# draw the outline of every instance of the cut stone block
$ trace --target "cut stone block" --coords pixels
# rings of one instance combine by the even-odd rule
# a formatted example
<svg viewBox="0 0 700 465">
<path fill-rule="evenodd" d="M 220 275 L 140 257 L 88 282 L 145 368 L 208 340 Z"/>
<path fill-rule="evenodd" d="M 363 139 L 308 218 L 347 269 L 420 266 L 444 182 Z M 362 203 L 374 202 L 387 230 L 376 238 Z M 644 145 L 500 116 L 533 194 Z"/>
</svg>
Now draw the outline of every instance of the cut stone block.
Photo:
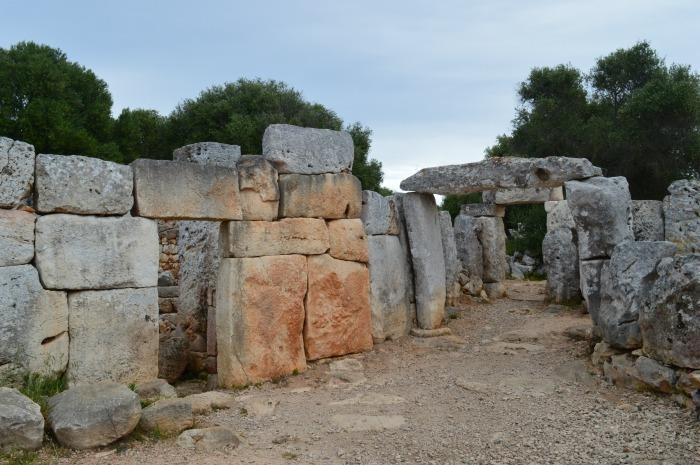
<svg viewBox="0 0 700 465">
<path fill-rule="evenodd" d="M 341 219 L 339 220 L 333 220 L 328 222 L 328 228 L 330 239 L 330 255 L 335 258 L 345 260 L 367 263 L 368 259 L 368 245 L 362 221 L 359 219 Z"/>
<path fill-rule="evenodd" d="M 221 249 L 224 257 L 233 258 L 300 254 L 305 255 L 325 254 L 330 246 L 329 231 L 324 220 L 313 218 L 286 218 L 279 221 L 270 222 L 264 221 L 235 221 L 223 223 L 220 231 Z"/>
<path fill-rule="evenodd" d="M 513 188 L 548 187 L 557 187 L 570 180 L 588 178 L 601 175 L 603 170 L 594 166 L 586 158 L 551 157 L 541 158 L 494 157 L 480 162 L 427 168 L 402 181 L 400 186 L 402 190 L 446 195 L 460 194 L 490 190 Z"/>
<path fill-rule="evenodd" d="M 633 229 L 634 235 L 636 241 L 664 241 L 665 236 L 664 231 L 663 202 L 654 200 L 632 200 Z"/>
<path fill-rule="evenodd" d="M 577 245 L 571 229 L 565 228 L 559 228 L 546 233 L 542 246 L 543 261 L 547 277 L 546 292 L 550 301 L 559 304 L 570 304 L 581 301 L 578 252 Z"/>
<path fill-rule="evenodd" d="M 478 232 L 478 237 L 482 248 L 483 256 L 483 283 L 492 283 L 501 282 L 505 280 L 508 267 L 506 256 L 506 237 L 502 218 L 494 217 L 480 217 L 475 220 L 479 223 Z"/>
<path fill-rule="evenodd" d="M 4 210 L 0 209 L 0 267 L 9 266 L 21 265 L 30 263 L 34 256 L 34 236 L 36 216 L 32 213 L 19 210 Z"/>
<path fill-rule="evenodd" d="M 140 217 L 167 219 L 215 220 L 242 220 L 241 200 L 239 196 L 239 185 L 238 174 L 235 169 L 219 166 L 194 163 L 160 160 L 138 159 L 131 164 L 134 172 L 135 198 L 136 211 Z"/>
<path fill-rule="evenodd" d="M 0 137 L 0 208 L 12 208 L 25 204 L 31 200 L 35 171 L 35 152 L 33 146 L 24 142 L 14 140 L 4 137 Z"/>
<path fill-rule="evenodd" d="M 599 325 L 599 315 L 601 295 L 601 273 L 603 266 L 610 260 L 600 259 L 595 260 L 579 261 L 580 287 L 582 295 L 586 304 L 586 307 L 595 325 Z"/>
<path fill-rule="evenodd" d="M 411 252 L 415 286 L 415 293 L 418 325 L 422 329 L 434 329 L 442 325 L 446 295 L 445 284 L 445 267 L 438 211 L 433 195 L 427 194 L 409 193 L 404 196 L 402 201 Z"/>
<path fill-rule="evenodd" d="M 369 297 L 369 274 L 366 264 L 334 259 L 329 255 L 308 256 L 308 293 L 306 299 L 306 320 L 304 324 L 304 342 L 307 359 L 314 360 L 370 350 L 373 345 L 371 327 L 371 313 Z"/>
<path fill-rule="evenodd" d="M 537 204 L 541 204 L 548 201 L 559 201 L 563 200 L 563 188 L 561 186 L 552 188 L 542 187 L 520 188 L 515 188 L 495 191 L 494 203 L 500 205 L 514 205 Z"/>
<path fill-rule="evenodd" d="M 70 156 L 45 154 L 39 154 L 36 158 L 35 203 L 36 209 L 42 213 L 66 213 L 92 215 L 122 215 L 130 211 L 133 206 L 133 173 L 131 167 L 95 158 L 74 155 Z"/>
<path fill-rule="evenodd" d="M 463 215 L 475 217 L 505 217 L 505 207 L 491 203 L 471 203 L 469 204 L 463 204 L 460 208 L 460 214 Z"/>
<path fill-rule="evenodd" d="M 334 174 L 308 175 L 288 174 L 279 176 L 280 200 L 280 217 L 307 217 L 333 219 L 354 218 L 360 218 L 362 207 L 362 193 L 360 181 L 354 176 L 350 174 Z"/>
<path fill-rule="evenodd" d="M 36 224 L 36 262 L 43 284 L 50 289 L 107 289 L 137 287 L 153 287 L 157 285 L 159 258 L 159 250 L 157 226 L 155 221 L 142 218 L 122 217 L 114 218 L 57 214 L 38 217 Z"/>
<path fill-rule="evenodd" d="M 563 200 L 561 201 L 549 201 L 544 203 L 545 210 L 547 214 L 547 231 L 553 231 L 560 228 L 574 229 L 576 226 L 572 215 L 568 205 L 568 201 Z"/>
<path fill-rule="evenodd" d="M 0 365 L 13 364 L 19 367 L 26 373 L 36 373 L 46 376 L 56 376 L 64 371 L 68 361 L 68 310 L 66 294 L 62 292 L 43 290 L 36 269 L 29 264 L 20 266 L 0 267 Z"/>
<path fill-rule="evenodd" d="M 362 193 L 362 211 L 361 216 L 365 229 L 367 235 L 399 235 L 399 230 L 398 213 L 394 198 L 390 196 L 385 197 L 375 191 L 364 190 Z"/>
<path fill-rule="evenodd" d="M 665 239 L 677 245 L 679 253 L 700 253 L 700 180 L 679 180 L 671 184 L 668 189 L 670 195 L 664 198 L 663 207 L 665 223 Z"/>
<path fill-rule="evenodd" d="M 457 249 L 458 257 L 462 265 L 462 270 L 465 271 L 470 279 L 477 279 L 481 281 L 483 277 L 483 250 L 478 238 L 481 225 L 477 218 L 468 215 L 460 214 L 455 219 L 454 227 L 455 241 Z"/>
<path fill-rule="evenodd" d="M 459 296 L 459 289 L 454 287 L 458 280 L 458 276 L 462 268 L 462 266 L 459 260 L 456 246 L 454 230 L 452 224 L 452 220 L 450 214 L 446 211 L 440 211 L 439 214 L 443 252 L 446 279 L 445 284 L 448 301 L 451 301 Z"/>
<path fill-rule="evenodd" d="M 262 142 L 263 154 L 277 169 L 281 173 L 311 174 L 338 173 L 351 170 L 354 158 L 354 145 L 350 134 L 344 131 L 337 131 L 325 129 L 307 128 L 284 124 L 274 124 L 267 127 L 264 133 Z"/>
<path fill-rule="evenodd" d="M 207 297 L 216 289 L 217 275 L 222 254 L 220 247 L 220 223 L 216 222 L 186 221 L 179 222 L 178 253 L 180 264 L 178 312 L 184 322 L 192 320 L 199 321 L 204 320 L 208 307 Z"/>
<path fill-rule="evenodd" d="M 124 384 L 137 383 L 152 380 L 158 377 L 158 345 L 159 341 L 158 318 L 158 299 L 156 287 L 142 289 L 122 289 L 99 291 L 85 291 L 69 293 L 68 300 L 70 315 L 70 355 L 67 374 L 70 385 L 88 384 L 105 381 L 112 381 Z"/>
<path fill-rule="evenodd" d="M 232 387 L 279 378 L 306 369 L 306 363 L 302 333 L 304 325 L 304 300 L 307 290 L 307 259 L 299 254 L 271 257 L 222 259 L 217 290 L 216 321 L 218 376 L 221 387 Z"/>
<path fill-rule="evenodd" d="M 403 200 L 406 194 L 402 193 L 395 193 L 391 197 L 395 204 L 398 215 L 397 218 L 399 229 L 399 238 L 405 261 L 409 266 L 408 273 L 410 285 L 408 287 L 409 301 L 415 304 L 415 298 L 412 260 L 407 230 L 403 205 Z M 415 320 L 415 306 L 414 304 L 411 320 Z"/>
<path fill-rule="evenodd" d="M 215 142 L 200 142 L 181 147 L 173 151 L 173 160 L 185 162 L 190 162 L 234 168 L 241 157 L 241 151 L 240 146 L 226 144 Z"/>
<path fill-rule="evenodd" d="M 271 163 L 259 155 L 244 155 L 237 164 L 239 183 L 239 194 L 241 203 L 242 215 L 243 220 L 255 220 L 272 221 L 278 217 L 279 203 L 278 173 Z"/>
</svg>

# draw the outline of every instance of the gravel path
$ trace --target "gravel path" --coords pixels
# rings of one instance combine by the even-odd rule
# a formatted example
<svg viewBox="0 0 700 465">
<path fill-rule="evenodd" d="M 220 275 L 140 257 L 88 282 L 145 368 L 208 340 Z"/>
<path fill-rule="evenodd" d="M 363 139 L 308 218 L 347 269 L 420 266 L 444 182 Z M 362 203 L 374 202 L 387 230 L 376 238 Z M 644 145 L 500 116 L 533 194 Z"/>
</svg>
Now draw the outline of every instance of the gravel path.
<svg viewBox="0 0 700 465">
<path fill-rule="evenodd" d="M 198 426 L 230 426 L 242 440 L 239 448 L 212 453 L 194 453 L 177 448 L 173 439 L 130 441 L 98 451 L 74 453 L 46 450 L 42 456 L 48 463 L 73 464 L 173 465 L 182 464 L 395 464 L 588 464 L 685 465 L 700 464 L 700 422 L 667 398 L 628 392 L 607 385 L 591 374 L 586 358 L 589 342 L 574 340 L 588 324 L 588 317 L 570 309 L 556 311 L 542 302 L 542 283 L 509 282 L 509 298 L 487 304 L 473 303 L 449 310 L 449 324 L 454 336 L 426 339 L 408 338 L 376 346 L 373 352 L 310 366 L 309 371 L 276 384 L 270 383 L 235 393 L 242 396 L 240 406 L 197 418 Z"/>
</svg>

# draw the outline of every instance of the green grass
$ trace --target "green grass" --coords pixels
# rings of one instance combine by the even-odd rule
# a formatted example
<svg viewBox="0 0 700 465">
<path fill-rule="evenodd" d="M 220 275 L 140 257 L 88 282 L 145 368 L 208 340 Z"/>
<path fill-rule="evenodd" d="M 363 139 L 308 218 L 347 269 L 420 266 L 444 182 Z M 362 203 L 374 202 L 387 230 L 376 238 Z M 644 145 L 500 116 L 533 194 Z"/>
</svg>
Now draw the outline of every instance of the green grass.
<svg viewBox="0 0 700 465">
<path fill-rule="evenodd" d="M 57 394 L 63 391 L 67 388 L 66 381 L 64 376 L 50 377 L 43 376 L 39 374 L 27 374 L 24 379 L 24 386 L 20 391 L 41 407 L 42 414 L 46 415 L 47 404 L 48 398 Z"/>
<path fill-rule="evenodd" d="M 5 453 L 0 453 L 0 464 L 7 465 L 39 465 L 39 457 L 37 452 L 29 451 L 12 451 Z"/>
<path fill-rule="evenodd" d="M 541 273 L 533 272 L 526 272 L 528 273 L 524 273 L 524 280 L 531 281 L 541 281 L 546 280 L 546 275 Z"/>
<path fill-rule="evenodd" d="M 282 457 L 289 460 L 293 460 L 297 458 L 298 456 L 297 454 L 289 452 L 284 452 L 282 455 Z"/>
</svg>

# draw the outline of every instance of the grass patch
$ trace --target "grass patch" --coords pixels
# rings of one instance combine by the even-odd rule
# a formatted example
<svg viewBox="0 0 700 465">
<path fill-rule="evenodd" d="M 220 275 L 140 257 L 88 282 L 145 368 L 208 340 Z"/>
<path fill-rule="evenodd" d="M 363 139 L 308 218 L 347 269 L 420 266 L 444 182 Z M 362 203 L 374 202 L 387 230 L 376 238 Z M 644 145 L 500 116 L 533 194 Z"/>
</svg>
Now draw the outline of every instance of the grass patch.
<svg viewBox="0 0 700 465">
<path fill-rule="evenodd" d="M 297 454 L 290 452 L 284 452 L 283 454 L 282 452 L 282 457 L 289 460 L 293 460 L 297 458 L 298 456 Z"/>
<path fill-rule="evenodd" d="M 38 453 L 33 451 L 13 451 L 5 453 L 0 453 L 0 463 L 4 465 L 37 465 L 40 463 Z"/>
<path fill-rule="evenodd" d="M 19 391 L 23 394 L 39 405 L 44 416 L 47 414 L 47 404 L 48 398 L 53 396 L 67 389 L 66 380 L 64 376 L 48 377 L 35 373 L 26 375 L 24 379 L 24 387 Z"/>
<path fill-rule="evenodd" d="M 542 273 L 534 272 L 535 271 L 531 272 L 524 273 L 524 280 L 529 281 L 541 281 L 546 280 L 546 275 Z"/>
</svg>

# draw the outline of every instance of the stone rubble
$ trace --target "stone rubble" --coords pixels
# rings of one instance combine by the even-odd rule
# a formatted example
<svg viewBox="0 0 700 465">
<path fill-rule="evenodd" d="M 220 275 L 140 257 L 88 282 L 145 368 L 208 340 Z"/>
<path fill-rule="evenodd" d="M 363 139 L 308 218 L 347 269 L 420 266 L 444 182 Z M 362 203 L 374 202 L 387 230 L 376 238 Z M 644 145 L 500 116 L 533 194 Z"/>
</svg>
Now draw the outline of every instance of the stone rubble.
<svg viewBox="0 0 700 465">
<path fill-rule="evenodd" d="M 15 389 L 0 386 L 0 452 L 16 450 L 35 450 L 41 447 L 44 434 L 44 419 L 41 413 L 39 405 Z"/>
</svg>

